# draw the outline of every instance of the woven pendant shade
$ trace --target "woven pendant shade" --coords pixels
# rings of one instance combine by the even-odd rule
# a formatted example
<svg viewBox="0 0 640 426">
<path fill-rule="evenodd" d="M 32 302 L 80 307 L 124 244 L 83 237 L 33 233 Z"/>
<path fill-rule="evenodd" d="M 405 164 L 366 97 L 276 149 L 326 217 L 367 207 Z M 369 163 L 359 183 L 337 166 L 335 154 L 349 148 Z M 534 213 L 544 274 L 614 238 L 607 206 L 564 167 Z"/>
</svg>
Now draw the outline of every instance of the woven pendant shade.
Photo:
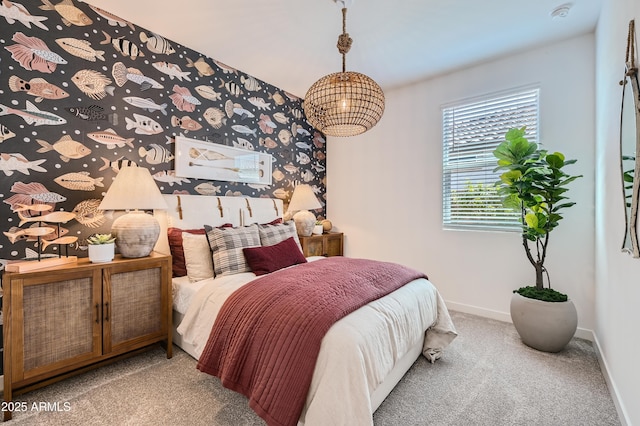
<svg viewBox="0 0 640 426">
<path fill-rule="evenodd" d="M 379 121 L 383 114 L 385 105 L 385 100 L 383 92 L 379 85 L 366 75 L 355 72 L 339 72 L 325 76 L 312 85 L 305 96 L 304 109 L 307 119 L 310 124 L 327 135 L 342 137 L 358 135 L 370 129 Z"/>
<path fill-rule="evenodd" d="M 346 63 L 346 54 L 350 49 L 352 40 L 346 32 L 346 7 L 342 7 L 343 31 L 339 37 L 337 47 L 342 56 L 342 72 L 334 73 L 321 78 L 310 87 L 305 97 L 303 107 L 308 122 L 315 128 L 329 136 L 345 137 L 358 135 L 365 132 L 375 126 L 382 117 L 385 106 L 385 100 L 383 91 L 377 83 L 366 75 L 357 72 L 345 71 Z"/>
</svg>

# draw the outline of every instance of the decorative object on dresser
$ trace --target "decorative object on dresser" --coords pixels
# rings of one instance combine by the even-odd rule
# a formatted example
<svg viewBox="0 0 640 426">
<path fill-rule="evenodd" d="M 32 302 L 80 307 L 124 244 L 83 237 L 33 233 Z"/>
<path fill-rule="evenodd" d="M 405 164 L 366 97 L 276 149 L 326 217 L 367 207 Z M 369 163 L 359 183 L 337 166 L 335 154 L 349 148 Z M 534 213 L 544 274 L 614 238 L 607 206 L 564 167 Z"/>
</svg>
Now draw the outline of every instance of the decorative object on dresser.
<svg viewBox="0 0 640 426">
<path fill-rule="evenodd" d="M 327 257 L 336 256 L 343 256 L 343 233 L 334 232 L 332 233 L 325 233 L 320 235 L 302 236 L 299 237 L 303 253 L 305 257 L 316 256 L 323 256 Z"/>
<path fill-rule="evenodd" d="M 131 258 L 144 257 L 149 255 L 157 241 L 160 233 L 160 227 L 155 217 L 147 213 L 143 210 L 164 209 L 168 208 L 148 169 L 141 167 L 127 166 L 121 168 L 99 206 L 99 210 L 133 210 L 119 217 L 113 222 L 111 232 L 116 237 L 116 246 L 123 257 Z"/>
<path fill-rule="evenodd" d="M 20 220 L 18 227 L 11 227 L 8 232 L 2 232 L 9 240 L 13 244 L 19 240 L 25 239 L 29 241 L 34 238 L 38 249 L 35 259 L 8 263 L 5 269 L 9 272 L 22 272 L 77 262 L 77 256 L 69 256 L 65 249 L 65 256 L 62 256 L 62 247 L 77 242 L 78 236 L 62 236 L 60 224 L 68 222 L 76 217 L 75 213 L 62 211 L 49 212 L 54 207 L 50 204 L 38 203 L 35 204 L 16 204 L 14 209 Z M 42 251 L 51 245 L 58 245 L 58 256 L 42 259 Z M 20 228 L 26 224 L 32 226 L 22 229 Z"/>
<path fill-rule="evenodd" d="M 571 176 L 563 170 L 564 166 L 574 164 L 577 160 L 566 160 L 563 154 L 540 149 L 536 143 L 528 141 L 525 136 L 526 127 L 507 130 L 504 141 L 494 150 L 494 155 L 498 160 L 496 170 L 503 170 L 498 183 L 498 192 L 503 198 L 503 206 L 521 212 L 522 242 L 527 258 L 535 269 L 536 275 L 535 286 L 522 287 L 514 292 L 511 303 L 511 318 L 523 342 L 529 346 L 545 352 L 557 352 L 563 349 L 573 336 L 577 328 L 577 313 L 572 301 L 568 299 L 566 295 L 551 289 L 548 272 L 544 265 L 546 259 L 549 235 L 551 231 L 557 227 L 562 218 L 560 210 L 573 206 L 575 202 L 568 202 L 566 197 L 567 185 L 581 176 Z M 547 274 L 548 288 L 544 288 L 544 274 Z M 530 245 L 530 241 L 535 247 L 535 252 Z"/>
<path fill-rule="evenodd" d="M 87 239 L 88 249 L 88 255 L 91 262 L 94 263 L 108 262 L 114 259 L 115 251 L 115 238 L 110 234 L 94 234 Z"/>
<path fill-rule="evenodd" d="M 167 359 L 172 357 L 171 309 L 172 301 L 170 289 L 171 271 L 171 257 L 153 252 L 148 258 L 130 259 L 117 256 L 113 262 L 91 263 L 88 258 L 80 259 L 76 264 L 22 273 L 5 273 L 3 279 L 4 353 L 4 401 L 9 408 L 14 396 L 52 383 L 111 361 L 115 358 L 165 340 L 167 347 Z M 11 411 L 4 411 L 4 420 L 11 419 Z"/>
<path fill-rule="evenodd" d="M 288 207 L 288 212 L 293 213 L 293 218 L 299 236 L 307 236 L 311 235 L 316 221 L 315 215 L 308 210 L 318 209 L 322 207 L 309 184 L 298 184 L 295 188 Z"/>
<path fill-rule="evenodd" d="M 346 70 L 346 55 L 350 49 L 352 40 L 346 32 L 346 22 L 347 4 L 351 0 L 333 0 L 338 4 L 342 4 L 342 33 L 338 39 L 337 47 L 342 56 L 342 72 L 334 73 L 321 78 L 310 87 L 305 96 L 303 106 L 308 122 L 326 135 L 339 137 L 354 136 L 365 132 L 377 124 L 383 114 L 385 106 L 385 100 L 383 91 L 375 81 L 363 74 Z"/>
</svg>

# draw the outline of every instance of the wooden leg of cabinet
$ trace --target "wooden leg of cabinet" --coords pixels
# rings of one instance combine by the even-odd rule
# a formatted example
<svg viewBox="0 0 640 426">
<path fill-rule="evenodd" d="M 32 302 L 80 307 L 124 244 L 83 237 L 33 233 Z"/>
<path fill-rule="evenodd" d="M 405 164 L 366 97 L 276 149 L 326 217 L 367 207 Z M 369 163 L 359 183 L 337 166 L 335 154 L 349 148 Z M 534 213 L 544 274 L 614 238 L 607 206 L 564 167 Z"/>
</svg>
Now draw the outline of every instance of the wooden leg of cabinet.
<svg viewBox="0 0 640 426">
<path fill-rule="evenodd" d="M 11 386 L 7 387 L 7 383 L 5 381 L 5 386 L 3 392 L 3 408 L 2 406 L 3 414 L 3 422 L 8 421 L 12 419 L 12 412 L 10 409 L 12 406 L 12 393 Z"/>
</svg>

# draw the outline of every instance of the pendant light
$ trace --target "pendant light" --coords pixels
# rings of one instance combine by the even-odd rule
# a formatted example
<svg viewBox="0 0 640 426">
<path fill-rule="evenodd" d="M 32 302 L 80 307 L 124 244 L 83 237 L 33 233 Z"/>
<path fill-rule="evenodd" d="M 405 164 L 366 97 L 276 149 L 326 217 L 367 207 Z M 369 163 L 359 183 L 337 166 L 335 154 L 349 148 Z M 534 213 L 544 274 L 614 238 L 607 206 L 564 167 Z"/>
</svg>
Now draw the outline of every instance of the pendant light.
<svg viewBox="0 0 640 426">
<path fill-rule="evenodd" d="M 346 56 L 352 44 L 352 40 L 346 30 L 346 16 L 347 10 L 345 0 L 333 0 L 342 4 L 343 27 L 342 32 L 338 39 L 337 47 L 342 56 L 342 72 L 334 73 L 321 78 L 310 87 L 305 97 L 303 108 L 309 123 L 324 134 L 330 136 L 344 137 L 353 136 L 363 133 L 375 126 L 382 116 L 384 111 L 385 103 L 384 93 L 378 84 L 366 75 L 356 72 L 346 71 Z"/>
</svg>

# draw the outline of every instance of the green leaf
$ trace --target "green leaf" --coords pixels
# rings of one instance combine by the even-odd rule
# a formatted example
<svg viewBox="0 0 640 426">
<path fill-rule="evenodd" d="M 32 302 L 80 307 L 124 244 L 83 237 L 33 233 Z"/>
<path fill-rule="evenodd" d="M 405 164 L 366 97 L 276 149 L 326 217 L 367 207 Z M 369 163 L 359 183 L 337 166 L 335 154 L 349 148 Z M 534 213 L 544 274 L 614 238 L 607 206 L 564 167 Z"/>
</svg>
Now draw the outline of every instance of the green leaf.
<svg viewBox="0 0 640 426">
<path fill-rule="evenodd" d="M 519 129 L 517 128 L 513 128 L 509 129 L 505 135 L 505 139 L 509 141 L 515 140 L 523 138 L 523 137 L 525 133 L 526 127 L 523 127 Z"/>
<path fill-rule="evenodd" d="M 572 176 L 558 183 L 558 185 L 564 186 L 565 185 L 572 182 L 578 178 L 582 177 L 582 175 L 578 175 L 576 176 Z"/>
<path fill-rule="evenodd" d="M 538 219 L 536 214 L 532 213 L 529 213 L 525 215 L 525 221 L 527 225 L 531 228 L 535 228 L 534 229 L 538 227 Z"/>
<path fill-rule="evenodd" d="M 510 185 L 517 181 L 522 175 L 521 171 L 515 170 L 509 170 L 511 171 L 504 172 L 500 177 L 501 181 L 508 185 Z"/>
<path fill-rule="evenodd" d="M 521 201 L 519 197 L 515 194 L 511 194 L 503 199 L 503 206 L 506 208 L 512 209 L 518 211 L 521 209 Z"/>
<path fill-rule="evenodd" d="M 561 169 L 564 165 L 564 157 L 563 155 L 558 153 L 553 153 L 555 154 L 550 154 L 546 156 L 546 161 L 550 166 L 554 168 Z"/>
<path fill-rule="evenodd" d="M 566 208 L 570 207 L 576 204 L 575 202 L 568 202 L 566 203 L 565 203 L 554 206 L 553 210 L 554 212 L 560 210 L 558 209 Z"/>
<path fill-rule="evenodd" d="M 511 151 L 509 143 L 506 141 L 498 145 L 494 151 L 493 150 L 493 155 L 500 160 L 504 161 L 505 165 L 509 165 L 516 161 L 516 159 Z"/>
</svg>

